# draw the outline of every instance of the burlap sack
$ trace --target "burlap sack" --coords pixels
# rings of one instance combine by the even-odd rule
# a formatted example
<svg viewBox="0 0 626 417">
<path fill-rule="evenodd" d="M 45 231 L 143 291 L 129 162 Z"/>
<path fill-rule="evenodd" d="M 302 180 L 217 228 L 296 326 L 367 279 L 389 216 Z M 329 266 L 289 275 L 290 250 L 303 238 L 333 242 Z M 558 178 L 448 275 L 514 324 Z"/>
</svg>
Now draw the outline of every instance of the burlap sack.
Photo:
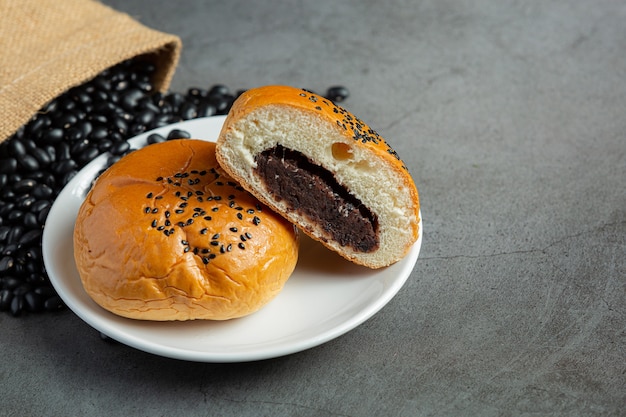
<svg viewBox="0 0 626 417">
<path fill-rule="evenodd" d="M 92 0 L 0 0 L 0 142 L 4 141 L 31 118 L 42 106 L 68 89 L 89 80 L 105 69 L 134 56 L 150 54 L 157 66 L 154 84 L 157 89 L 162 91 L 168 88 L 180 55 L 181 42 L 178 37 L 153 30 L 138 23 L 129 16 Z"/>
</svg>

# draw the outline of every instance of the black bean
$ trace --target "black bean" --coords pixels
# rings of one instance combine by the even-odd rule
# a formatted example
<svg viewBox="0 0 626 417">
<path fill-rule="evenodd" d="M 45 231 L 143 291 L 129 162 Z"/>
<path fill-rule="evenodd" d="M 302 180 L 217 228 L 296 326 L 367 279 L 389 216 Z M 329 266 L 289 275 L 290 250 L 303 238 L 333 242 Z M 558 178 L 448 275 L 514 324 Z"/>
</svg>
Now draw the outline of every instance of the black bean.
<svg viewBox="0 0 626 417">
<path fill-rule="evenodd" d="M 62 128 L 54 128 L 48 130 L 43 134 L 42 139 L 45 143 L 57 143 L 63 140 L 64 133 Z"/>
<path fill-rule="evenodd" d="M 191 138 L 191 136 L 189 132 L 179 129 L 174 129 L 167 135 L 167 140 L 181 139 L 184 138 Z"/>
<path fill-rule="evenodd" d="M 24 299 L 23 295 L 15 295 L 15 293 L 11 301 L 10 307 L 10 311 L 13 316 L 16 317 L 20 316 L 23 310 L 24 306 Z"/>
<path fill-rule="evenodd" d="M 197 112 L 198 117 L 209 117 L 215 115 L 217 111 L 216 107 L 211 103 L 206 102 L 202 102 L 198 107 L 198 114 Z"/>
<path fill-rule="evenodd" d="M 41 225 L 38 220 L 37 215 L 31 212 L 24 213 L 24 217 L 22 222 L 25 227 L 31 229 L 37 228 Z"/>
<path fill-rule="evenodd" d="M 13 190 L 18 193 L 26 193 L 32 191 L 37 184 L 35 180 L 26 178 L 28 179 L 23 179 L 16 182 L 13 186 Z"/>
<path fill-rule="evenodd" d="M 0 242 L 4 242 L 6 241 L 10 231 L 11 231 L 11 228 L 8 226 L 0 226 Z"/>
<path fill-rule="evenodd" d="M 15 277 L 11 276 L 5 276 L 1 278 L 0 279 L 0 288 L 12 290 L 16 288 L 20 285 L 21 285 L 21 280 Z"/>
<path fill-rule="evenodd" d="M 34 292 L 46 299 L 56 295 L 55 291 L 52 287 L 43 285 L 45 286 L 40 286 L 34 289 Z"/>
<path fill-rule="evenodd" d="M 61 298 L 57 295 L 53 295 L 45 300 L 44 305 L 44 309 L 47 311 L 56 311 L 60 310 L 64 308 L 64 304 Z"/>
<path fill-rule="evenodd" d="M 85 165 L 99 155 L 100 153 L 99 149 L 95 146 L 91 146 L 89 147 L 88 147 L 80 153 L 77 158 L 78 162 L 82 165 Z"/>
<path fill-rule="evenodd" d="M 0 290 L 0 311 L 5 311 L 9 310 L 13 296 L 13 292 L 9 289 L 4 289 Z"/>
<path fill-rule="evenodd" d="M 23 211 L 18 209 L 13 209 L 15 210 L 10 211 L 7 216 L 7 220 L 11 223 L 15 224 L 20 222 L 24 216 L 24 212 Z"/>
<path fill-rule="evenodd" d="M 38 312 L 43 311 L 44 307 L 44 299 L 40 295 L 33 291 L 30 291 L 24 294 L 24 299 L 25 305 L 27 310 L 31 312 Z"/>
<path fill-rule="evenodd" d="M 154 121 L 155 117 L 155 111 L 154 111 L 150 109 L 144 109 L 137 114 L 134 119 L 135 123 L 145 126 L 149 126 Z"/>
<path fill-rule="evenodd" d="M 109 134 L 107 128 L 103 126 L 95 126 L 89 135 L 89 138 L 93 140 L 98 140 L 105 139 L 108 135 Z"/>
<path fill-rule="evenodd" d="M 32 193 L 35 198 L 40 199 L 44 199 L 49 198 L 54 194 L 54 190 L 52 188 L 45 184 L 37 184 L 34 188 Z"/>
<path fill-rule="evenodd" d="M 48 165 L 52 162 L 52 159 L 50 155 L 46 149 L 38 147 L 36 147 L 30 151 L 31 155 L 39 162 L 40 166 L 44 167 Z"/>
<path fill-rule="evenodd" d="M 216 84 L 209 88 L 208 95 L 209 97 L 214 96 L 221 96 L 229 94 L 230 92 L 229 88 L 227 86 L 220 84 Z"/>
<path fill-rule="evenodd" d="M 17 207 L 22 210 L 30 210 L 32 205 L 38 200 L 35 196 L 27 194 L 25 194 L 21 196 L 15 201 L 17 202 L 16 207 Z"/>
<path fill-rule="evenodd" d="M 110 153 L 117 156 L 121 155 L 128 151 L 130 148 L 130 144 L 127 142 L 124 141 L 113 144 L 113 145 L 110 149 Z"/>
<path fill-rule="evenodd" d="M 134 110 L 138 105 L 139 100 L 144 97 L 144 93 L 139 89 L 135 88 L 131 88 L 127 90 L 122 96 L 120 101 L 121 105 L 125 110 L 130 111 Z"/>
<path fill-rule="evenodd" d="M 41 210 L 37 215 L 37 218 L 40 224 L 44 224 L 48 214 L 51 208 L 51 205 L 49 205 Z"/>
<path fill-rule="evenodd" d="M 58 174 L 64 174 L 71 171 L 76 169 L 78 166 L 76 162 L 72 159 L 67 159 L 61 161 L 53 166 L 53 171 L 57 173 Z"/>
<path fill-rule="evenodd" d="M 30 230 L 22 235 L 20 238 L 19 243 L 21 245 L 29 245 L 40 240 L 42 235 L 42 231 L 39 229 L 33 229 L 35 230 Z"/>
<path fill-rule="evenodd" d="M 0 173 L 3 173 L 10 174 L 15 172 L 18 166 L 17 160 L 16 159 L 12 157 L 7 157 L 9 158 L 1 159 L 0 162 Z"/>
<path fill-rule="evenodd" d="M 67 129 L 66 128 L 64 135 L 65 139 L 70 141 L 72 142 L 80 140 L 84 138 L 84 136 L 83 132 L 80 128 L 76 127 L 71 127 Z"/>
<path fill-rule="evenodd" d="M 7 149 L 11 155 L 17 158 L 24 156 L 26 153 L 26 149 L 24 145 L 23 141 L 15 140 L 8 142 Z"/>
<path fill-rule="evenodd" d="M 93 129 L 93 126 L 91 121 L 87 120 L 81 120 L 76 126 L 76 127 L 81 133 L 82 137 L 88 137 L 91 133 Z"/>
<path fill-rule="evenodd" d="M 348 98 L 350 94 L 347 88 L 343 86 L 335 86 L 328 88 L 325 97 L 334 102 L 341 102 Z"/>
<path fill-rule="evenodd" d="M 26 171 L 37 171 L 39 168 L 39 163 L 35 157 L 31 155 L 23 155 L 18 161 L 19 165 Z"/>
<path fill-rule="evenodd" d="M 51 206 L 51 202 L 47 200 L 37 200 L 30 206 L 30 210 L 35 214 L 39 213 L 45 209 L 50 207 Z"/>
<path fill-rule="evenodd" d="M 180 114 L 183 120 L 187 120 L 192 119 L 198 117 L 198 110 L 196 105 L 192 103 L 188 102 L 187 102 L 182 105 L 180 110 Z"/>
<path fill-rule="evenodd" d="M 103 140 L 99 140 L 97 144 L 98 149 L 101 153 L 104 152 L 108 151 L 113 145 L 113 143 L 111 140 L 107 139 L 101 139 Z"/>
<path fill-rule="evenodd" d="M 79 154 L 83 152 L 86 148 L 90 146 L 90 140 L 86 139 L 81 139 L 83 140 L 79 140 L 73 141 L 70 147 L 70 154 L 74 156 Z"/>
<path fill-rule="evenodd" d="M 164 142 L 166 141 L 166 138 L 159 134 L 155 133 L 151 134 L 147 137 L 147 142 L 148 144 L 152 144 Z"/>
</svg>

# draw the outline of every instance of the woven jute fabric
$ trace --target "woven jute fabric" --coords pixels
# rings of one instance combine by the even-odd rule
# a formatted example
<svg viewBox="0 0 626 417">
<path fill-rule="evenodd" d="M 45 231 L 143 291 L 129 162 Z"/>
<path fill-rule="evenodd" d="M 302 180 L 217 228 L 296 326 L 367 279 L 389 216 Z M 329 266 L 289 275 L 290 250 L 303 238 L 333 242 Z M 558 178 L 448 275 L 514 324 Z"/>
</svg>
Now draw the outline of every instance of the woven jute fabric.
<svg viewBox="0 0 626 417">
<path fill-rule="evenodd" d="M 0 143 L 11 136 L 47 103 L 64 92 L 91 79 L 104 70 L 130 58 L 146 54 L 158 68 L 152 83 L 158 91 L 167 90 L 179 59 L 182 44 L 178 37 L 148 28 L 127 15 L 93 0 L 0 0 Z"/>
</svg>

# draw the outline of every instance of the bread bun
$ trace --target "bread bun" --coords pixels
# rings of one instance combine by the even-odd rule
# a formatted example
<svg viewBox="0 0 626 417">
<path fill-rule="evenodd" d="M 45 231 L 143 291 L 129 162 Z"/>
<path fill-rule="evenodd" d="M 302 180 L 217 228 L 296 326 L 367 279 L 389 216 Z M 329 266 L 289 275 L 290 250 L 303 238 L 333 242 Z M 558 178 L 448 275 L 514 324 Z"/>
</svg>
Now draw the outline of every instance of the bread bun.
<svg viewBox="0 0 626 417">
<path fill-rule="evenodd" d="M 181 139 L 148 146 L 127 155 L 100 176 L 87 196 L 79 211 L 74 230 L 74 250 L 75 260 L 84 288 L 94 301 L 107 310 L 124 317 L 158 321 L 204 319 L 222 320 L 245 316 L 258 310 L 278 294 L 293 271 L 297 262 L 299 241 L 295 227 L 260 203 L 220 168 L 215 157 L 215 144 L 198 140 Z"/>
<path fill-rule="evenodd" d="M 267 86 L 246 91 L 236 100 L 226 119 L 217 143 L 217 158 L 221 166 L 245 188 L 266 204 L 302 229 L 305 233 L 353 262 L 373 268 L 385 267 L 403 258 L 418 237 L 419 213 L 419 198 L 413 179 L 395 151 L 373 130 L 352 114 L 329 100 L 308 91 L 285 86 Z"/>
</svg>

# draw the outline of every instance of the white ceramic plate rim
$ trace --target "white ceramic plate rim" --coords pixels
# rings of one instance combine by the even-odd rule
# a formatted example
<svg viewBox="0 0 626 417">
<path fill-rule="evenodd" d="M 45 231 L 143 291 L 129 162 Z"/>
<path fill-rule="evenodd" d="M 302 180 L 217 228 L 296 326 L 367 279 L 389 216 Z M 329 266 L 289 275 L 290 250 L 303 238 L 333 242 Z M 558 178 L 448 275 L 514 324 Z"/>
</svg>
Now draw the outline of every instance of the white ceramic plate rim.
<svg viewBox="0 0 626 417">
<path fill-rule="evenodd" d="M 410 275 L 419 255 L 422 238 L 422 224 L 420 219 L 419 238 L 404 259 L 386 268 L 372 270 L 351 264 L 307 237 L 302 238 L 299 264 L 279 296 L 258 312 L 243 318 L 224 322 L 206 321 L 176 322 L 146 322 L 118 317 L 95 304 L 84 291 L 73 260 L 72 235 L 77 212 L 93 179 L 106 163 L 107 155 L 101 155 L 86 166 L 70 181 L 55 200 L 47 219 L 42 242 L 44 263 L 52 284 L 66 305 L 85 322 L 95 329 L 120 342 L 143 351 L 170 358 L 202 362 L 240 362 L 267 359 L 299 352 L 322 344 L 342 335 L 358 326 L 382 309 L 400 290 Z M 152 132 L 165 135 L 173 129 L 182 129 L 191 133 L 192 137 L 215 142 L 224 121 L 225 116 L 215 116 L 177 123 L 144 133 L 130 140 L 133 149 L 145 146 L 147 138 Z M 326 262 L 317 261 L 317 257 L 323 257 Z"/>
</svg>

